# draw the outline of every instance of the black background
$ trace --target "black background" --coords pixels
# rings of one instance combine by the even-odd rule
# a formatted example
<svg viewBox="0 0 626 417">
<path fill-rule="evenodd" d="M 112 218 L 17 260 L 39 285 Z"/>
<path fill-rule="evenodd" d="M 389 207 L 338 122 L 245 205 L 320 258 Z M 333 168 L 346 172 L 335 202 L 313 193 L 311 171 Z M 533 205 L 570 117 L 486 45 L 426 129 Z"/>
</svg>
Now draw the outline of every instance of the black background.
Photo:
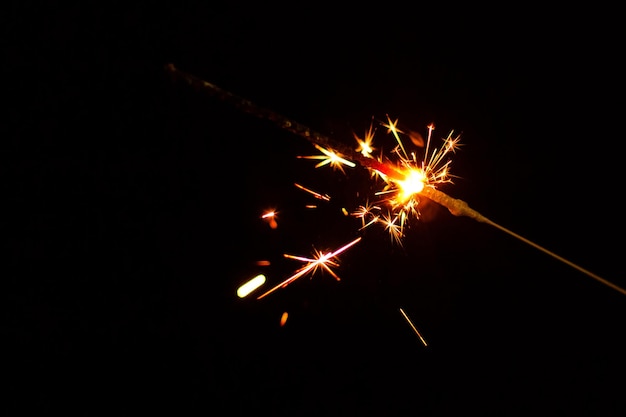
<svg viewBox="0 0 626 417">
<path fill-rule="evenodd" d="M 169 76 L 163 67 L 168 63 L 323 133 L 346 146 L 354 146 L 352 133 L 363 134 L 372 120 L 388 116 L 425 135 L 427 124 L 435 123 L 435 142 L 452 130 L 461 133 L 463 146 L 453 158 L 454 183 L 440 187 L 493 221 L 624 288 L 622 184 L 623 92 L 622 40 L 615 10 L 595 8 L 549 11 L 519 4 L 503 8 L 384 4 L 347 10 L 315 4 L 287 7 L 256 5 L 77 3 L 60 6 L 10 5 L 4 27 L 7 75 L 3 78 L 5 129 L 2 151 L 4 288 L 7 310 L 7 415 L 36 412 L 84 415 L 236 415 L 257 411 L 272 415 L 625 415 L 625 295 L 497 229 L 424 202 L 423 219 L 412 223 L 400 248 L 381 230 L 369 229 L 358 244 L 340 256 L 339 282 L 324 274 L 303 278 L 261 300 L 237 298 L 236 287 L 261 271 L 267 276 L 266 289 L 286 278 L 301 265 L 282 256 L 336 248 L 358 237 L 358 220 L 341 215 L 341 208 L 353 209 L 372 183 L 360 167 L 340 173 L 296 157 L 317 153 L 310 142 Z M 292 186 L 295 181 L 332 197 L 326 205 Z M 267 207 L 280 210 L 276 231 L 259 217 Z M 403 308 L 429 343 L 425 347 L 399 312 Z M 256 260 L 272 260 L 269 267 L 257 267 Z M 284 327 L 279 324 L 283 311 L 290 314 Z"/>
</svg>

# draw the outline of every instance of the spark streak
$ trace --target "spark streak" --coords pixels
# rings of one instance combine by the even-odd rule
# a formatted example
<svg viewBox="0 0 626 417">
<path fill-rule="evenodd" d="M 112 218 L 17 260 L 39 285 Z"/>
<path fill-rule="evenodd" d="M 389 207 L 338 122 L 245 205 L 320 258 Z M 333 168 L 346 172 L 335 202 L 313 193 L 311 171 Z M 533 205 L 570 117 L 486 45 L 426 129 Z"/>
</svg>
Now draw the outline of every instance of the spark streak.
<svg viewBox="0 0 626 417">
<path fill-rule="evenodd" d="M 453 137 L 452 131 L 441 148 L 430 151 L 430 139 L 434 126 L 430 125 L 424 159 L 419 163 L 414 154 L 407 154 L 400 136 L 403 131 L 397 128 L 397 120 L 393 121 L 388 117 L 387 123 L 383 124 L 394 137 L 398 144 L 394 154 L 398 156 L 399 163 L 394 164 L 387 160 L 373 158 L 369 152 L 373 136 L 372 128 L 366 134 L 365 139 L 361 141 L 355 136 L 359 144 L 358 152 L 333 141 L 326 136 L 316 132 L 275 112 L 256 105 L 213 84 L 178 69 L 172 64 L 166 64 L 165 69 L 173 78 L 182 80 L 198 90 L 205 92 L 233 105 L 243 111 L 272 122 L 280 128 L 304 138 L 326 155 L 322 161 L 331 164 L 333 160 L 331 153 L 340 153 L 343 161 L 355 161 L 362 166 L 380 175 L 387 183 L 387 191 L 391 196 L 385 201 L 400 218 L 399 231 L 401 233 L 405 218 L 409 216 L 418 217 L 419 213 L 417 208 L 420 196 L 425 197 L 445 207 L 455 216 L 464 216 L 492 226 L 529 245 L 601 283 L 625 295 L 626 290 L 496 223 L 470 208 L 465 201 L 455 199 L 436 189 L 436 185 L 451 181 L 449 161 L 445 161 L 445 156 L 458 149 L 460 136 Z M 326 269 L 331 256 L 320 254 L 317 259 L 301 258 L 309 263 L 293 276 L 275 288 L 283 287 L 313 269 L 322 265 Z M 393 228 L 391 233 L 397 233 L 397 229 Z"/>
<path fill-rule="evenodd" d="M 419 338 L 425 347 L 428 346 L 427 343 L 421 334 L 416 327 L 402 308 L 399 308 L 400 313 L 401 313 L 407 322 Z"/>
<path fill-rule="evenodd" d="M 297 270 L 295 274 L 285 280 L 258 297 L 257 299 L 261 299 L 280 288 L 283 288 L 310 272 L 312 276 L 319 268 L 327 272 L 338 281 L 340 281 L 339 277 L 331 268 L 331 266 L 335 267 L 339 266 L 337 262 L 332 259 L 335 258 L 340 254 L 360 241 L 361 237 L 358 238 L 334 251 L 325 253 L 314 250 L 313 258 L 309 258 L 300 256 L 285 254 L 283 255 L 287 258 L 298 260 L 307 264 Z"/>
<path fill-rule="evenodd" d="M 320 199 L 326 201 L 330 201 L 330 196 L 316 192 L 297 183 L 294 183 L 295 186 L 300 189 L 314 196 L 315 198 Z"/>
</svg>

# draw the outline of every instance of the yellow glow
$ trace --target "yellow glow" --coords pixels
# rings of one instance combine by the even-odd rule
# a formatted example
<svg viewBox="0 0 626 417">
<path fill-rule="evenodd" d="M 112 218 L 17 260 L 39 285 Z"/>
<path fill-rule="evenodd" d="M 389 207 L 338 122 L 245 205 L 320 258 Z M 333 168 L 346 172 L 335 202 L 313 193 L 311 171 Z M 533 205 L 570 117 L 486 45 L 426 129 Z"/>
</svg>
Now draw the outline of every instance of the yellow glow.
<svg viewBox="0 0 626 417">
<path fill-rule="evenodd" d="M 280 321 L 280 325 L 281 327 L 284 326 L 288 318 L 288 313 L 286 312 L 284 312 L 281 317 Z"/>
<path fill-rule="evenodd" d="M 266 278 L 263 274 L 259 274 L 239 287 L 237 290 L 237 295 L 241 298 L 245 297 L 265 283 Z"/>
<path fill-rule="evenodd" d="M 406 175 L 404 180 L 401 181 L 397 181 L 397 186 L 398 185 L 400 189 L 399 194 L 399 200 L 403 203 L 410 199 L 413 195 L 421 192 L 422 191 L 427 180 L 427 177 L 421 169 L 410 169 Z"/>
</svg>

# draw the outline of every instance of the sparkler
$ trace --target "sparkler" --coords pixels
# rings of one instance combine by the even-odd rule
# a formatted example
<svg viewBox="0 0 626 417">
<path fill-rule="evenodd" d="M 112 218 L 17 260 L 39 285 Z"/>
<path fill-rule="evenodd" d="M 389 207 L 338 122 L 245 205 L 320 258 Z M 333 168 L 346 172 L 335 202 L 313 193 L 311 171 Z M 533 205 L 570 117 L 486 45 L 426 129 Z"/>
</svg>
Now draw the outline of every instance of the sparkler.
<svg viewBox="0 0 626 417">
<path fill-rule="evenodd" d="M 450 133 L 444 140 L 441 148 L 430 149 L 433 125 L 428 126 L 428 137 L 423 159 L 419 160 L 414 152 L 407 152 L 400 135 L 405 133 L 397 127 L 398 120 L 393 121 L 388 116 L 386 122 L 381 123 L 396 140 L 396 145 L 391 154 L 395 156 L 394 161 L 387 157 L 372 157 L 374 130 L 372 124 L 363 139 L 354 134 L 358 144 L 358 149 L 353 150 L 273 111 L 261 107 L 200 78 L 179 70 L 172 63 L 164 67 L 168 73 L 196 88 L 231 104 L 243 111 L 273 122 L 277 126 L 304 138 L 324 155 L 306 157 L 321 160 L 316 166 L 330 165 L 343 171 L 343 165 L 354 167 L 355 162 L 370 170 L 373 175 L 382 179 L 384 186 L 376 195 L 381 199 L 373 205 L 362 206 L 351 214 L 362 219 L 362 229 L 380 222 L 388 231 L 394 242 L 400 244 L 409 218 L 419 218 L 419 203 L 422 196 L 447 208 L 452 215 L 468 217 L 478 222 L 487 224 L 533 247 L 616 291 L 626 295 L 625 289 L 498 224 L 469 207 L 465 201 L 453 198 L 437 189 L 440 184 L 452 182 L 449 157 L 460 145 L 460 136 Z M 284 255 L 308 263 L 291 277 L 258 298 L 263 297 L 277 289 L 285 286 L 304 275 L 321 267 L 338 279 L 328 265 L 336 266 L 332 258 L 358 242 L 360 238 L 337 250 L 326 254 L 316 252 L 313 259 Z M 387 213 L 382 212 L 382 206 L 387 207 Z M 410 131 L 407 136 L 412 137 Z"/>
</svg>

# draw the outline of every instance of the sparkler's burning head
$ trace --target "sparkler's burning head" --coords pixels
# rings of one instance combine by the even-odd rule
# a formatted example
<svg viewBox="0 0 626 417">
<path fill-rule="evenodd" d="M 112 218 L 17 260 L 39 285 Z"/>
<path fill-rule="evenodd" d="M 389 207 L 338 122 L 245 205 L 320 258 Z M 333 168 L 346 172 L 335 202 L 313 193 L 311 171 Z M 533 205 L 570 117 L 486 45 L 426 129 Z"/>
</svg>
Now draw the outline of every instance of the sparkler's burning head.
<svg viewBox="0 0 626 417">
<path fill-rule="evenodd" d="M 449 168 L 451 161 L 448 157 L 450 153 L 454 153 L 459 146 L 460 136 L 453 137 L 452 131 L 448 136 L 441 147 L 430 149 L 431 138 L 434 127 L 431 123 L 428 127 L 428 134 L 426 142 L 414 132 L 405 133 L 397 127 L 398 121 L 393 121 L 388 117 L 386 123 L 382 123 L 395 138 L 396 144 L 392 152 L 388 155 L 382 154 L 378 157 L 374 157 L 366 150 L 371 149 L 374 129 L 370 126 L 363 139 L 354 134 L 359 146 L 357 150 L 362 156 L 358 157 L 359 162 L 384 181 L 384 188 L 375 194 L 382 199 L 376 202 L 377 207 L 385 206 L 389 209 L 386 217 L 365 208 L 354 214 L 362 218 L 365 226 L 379 222 L 383 222 L 388 230 L 392 233 L 395 241 L 399 242 L 404 230 L 406 220 L 411 216 L 419 218 L 420 214 L 418 208 L 420 201 L 420 195 L 426 187 L 434 188 L 440 184 L 452 182 Z M 418 158 L 415 152 L 407 152 L 400 135 L 408 136 L 416 147 L 425 147 L 422 158 Z M 367 225 L 364 218 L 368 217 Z"/>
<path fill-rule="evenodd" d="M 428 179 L 423 170 L 419 168 L 408 168 L 404 176 L 404 180 L 397 180 L 393 182 L 398 186 L 398 192 L 397 197 L 398 203 L 405 204 L 412 198 L 423 190 Z"/>
<path fill-rule="evenodd" d="M 395 241 L 400 242 L 406 222 L 409 217 L 419 218 L 420 193 L 427 187 L 434 188 L 443 183 L 451 182 L 449 153 L 454 153 L 459 146 L 460 136 L 453 137 L 452 132 L 445 138 L 441 147 L 431 149 L 431 138 L 434 127 L 433 123 L 428 126 L 428 134 L 426 142 L 418 133 L 409 130 L 407 133 L 397 127 L 398 121 L 393 121 L 387 116 L 387 122 L 382 124 L 395 139 L 396 144 L 388 155 L 382 153 L 377 158 L 372 155 L 375 130 L 372 123 L 362 138 L 354 133 L 358 145 L 351 157 L 371 172 L 373 177 L 381 179 L 384 183 L 383 189 L 375 194 L 380 198 L 374 206 L 361 206 L 353 215 L 362 219 L 363 228 L 381 221 L 390 232 Z M 314 167 L 318 168 L 327 165 L 342 171 L 344 166 L 355 167 L 355 163 L 349 160 L 334 150 L 315 144 L 314 145 L 323 155 L 302 156 L 298 158 L 315 159 L 321 160 Z M 407 152 L 400 136 L 407 136 L 416 147 L 425 147 L 422 158 L 418 158 L 415 152 Z M 387 209 L 384 215 L 380 210 L 384 205 Z"/>
</svg>

